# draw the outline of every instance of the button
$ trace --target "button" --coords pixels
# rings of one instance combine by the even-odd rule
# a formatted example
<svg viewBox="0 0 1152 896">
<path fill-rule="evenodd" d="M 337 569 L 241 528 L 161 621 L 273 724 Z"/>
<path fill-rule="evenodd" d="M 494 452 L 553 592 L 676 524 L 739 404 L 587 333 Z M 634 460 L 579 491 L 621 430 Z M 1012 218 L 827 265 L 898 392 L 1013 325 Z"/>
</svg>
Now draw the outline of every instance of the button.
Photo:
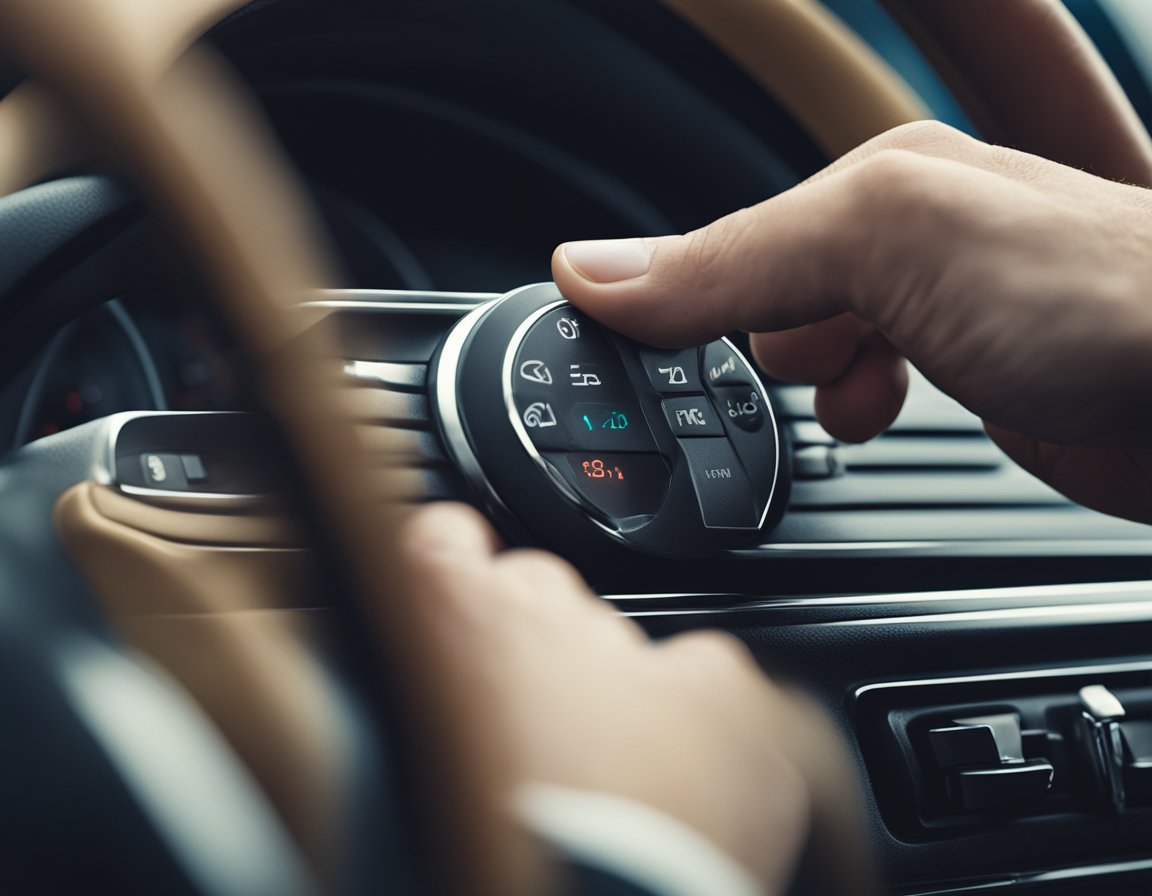
<svg viewBox="0 0 1152 896">
<path fill-rule="evenodd" d="M 657 447 L 637 403 L 628 399 L 610 403 L 594 402 L 581 402 L 574 405 L 564 421 L 569 434 L 571 447 L 596 451 L 616 450 L 631 451 L 652 451 Z"/>
<path fill-rule="evenodd" d="M 184 491 L 188 489 L 188 481 L 179 455 L 166 453 L 146 453 L 141 455 L 141 465 L 143 472 L 145 484 L 149 487 L 169 491 Z"/>
<path fill-rule="evenodd" d="M 1054 770 L 1051 763 L 1041 758 L 1012 764 L 986 768 L 965 769 L 955 773 L 954 791 L 960 804 L 964 809 L 973 811 L 1013 806 L 1038 801 L 1048 793 L 1053 782 Z"/>
<path fill-rule="evenodd" d="M 631 391 L 631 386 L 618 355 L 599 325 L 571 307 L 558 309 L 543 316 L 528 332 L 517 352 L 513 373 L 513 387 L 518 396 L 522 389 L 548 388 L 554 396 L 577 400 L 605 392 L 615 398 L 621 390 Z"/>
<path fill-rule="evenodd" d="M 540 450 L 563 449 L 571 447 L 566 431 L 561 425 L 561 415 L 555 407 L 555 401 L 541 400 L 536 394 L 530 394 L 517 400 L 517 413 L 534 445 Z"/>
<path fill-rule="evenodd" d="M 687 460 L 705 527 L 711 528 L 756 528 L 759 524 L 751 493 L 751 485 L 739 462 L 731 445 L 726 438 L 702 438 L 698 439 L 683 439 L 679 442 Z"/>
<path fill-rule="evenodd" d="M 542 385 L 552 385 L 554 381 L 550 368 L 544 361 L 537 359 L 529 359 L 521 362 L 518 368 L 520 378 L 529 382 Z"/>
<path fill-rule="evenodd" d="M 748 432 L 755 432 L 761 429 L 764 423 L 763 397 L 758 389 L 749 385 L 715 388 L 713 392 L 717 410 L 737 426 Z"/>
<path fill-rule="evenodd" d="M 944 769 L 968 766 L 995 766 L 1001 762 L 1000 752 L 991 726 L 970 724 L 934 728 L 929 731 L 929 739 L 937 764 Z"/>
<path fill-rule="evenodd" d="M 201 459 L 197 454 L 181 454 L 180 459 L 186 479 L 190 482 L 202 481 L 207 479 L 207 474 Z"/>
<path fill-rule="evenodd" d="M 634 454 L 578 452 L 565 455 L 564 460 L 572 475 L 568 478 L 588 501 L 607 515 L 618 520 L 638 516 L 655 514 L 663 502 L 669 484 L 669 469 L 662 456 L 658 454 Z"/>
<path fill-rule="evenodd" d="M 653 387 L 659 393 L 670 393 L 701 392 L 702 388 L 698 370 L 698 349 L 694 347 L 686 349 L 669 351 L 643 348 L 639 350 L 640 360 Z"/>
<path fill-rule="evenodd" d="M 1015 713 L 999 713 L 966 718 L 954 719 L 957 726 L 983 726 L 990 729 L 999 758 L 995 761 L 1012 762 L 1024 759 L 1020 716 Z"/>
<path fill-rule="evenodd" d="M 723 429 L 713 408 L 704 396 L 665 399 L 662 403 L 665 415 L 674 435 L 678 437 L 723 436 Z"/>
<path fill-rule="evenodd" d="M 745 364 L 736 351 L 722 341 L 716 341 L 708 344 L 704 349 L 702 365 L 704 380 L 711 386 L 742 385 L 751 385 L 752 378 Z"/>
<path fill-rule="evenodd" d="M 656 446 L 635 398 L 635 391 L 615 347 L 598 324 L 572 307 L 562 307 L 548 313 L 534 324 L 517 350 L 512 371 L 513 396 L 520 420 L 536 448 L 542 451 L 577 449 L 600 451 L 654 451 Z"/>
</svg>

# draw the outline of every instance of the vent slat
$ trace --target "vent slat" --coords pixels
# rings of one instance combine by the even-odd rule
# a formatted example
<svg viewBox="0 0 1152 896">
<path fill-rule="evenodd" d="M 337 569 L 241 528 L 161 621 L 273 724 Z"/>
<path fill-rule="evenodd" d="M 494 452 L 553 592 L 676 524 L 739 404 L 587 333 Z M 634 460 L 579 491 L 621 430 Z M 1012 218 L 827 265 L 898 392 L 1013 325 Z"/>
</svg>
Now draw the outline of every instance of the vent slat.
<svg viewBox="0 0 1152 896">
<path fill-rule="evenodd" d="M 996 471 L 959 473 L 888 473 L 848 474 L 840 478 L 811 481 L 798 481 L 793 484 L 791 505 L 794 509 L 929 507 L 1054 506 L 1068 503 L 1067 499 L 1015 466 L 1007 464 Z"/>
<path fill-rule="evenodd" d="M 902 412 L 888 432 L 865 444 L 838 444 L 813 420 L 813 388 L 786 385 L 777 392 L 782 416 L 798 450 L 797 454 L 831 451 L 836 463 L 808 464 L 792 487 L 791 508 L 801 511 L 953 510 L 963 508 L 1052 507 L 1066 505 L 1068 500 L 1011 463 L 987 437 L 979 420 L 912 370 L 908 397 Z"/>
<path fill-rule="evenodd" d="M 910 368 L 909 390 L 903 409 L 891 428 L 891 432 L 927 432 L 981 433 L 983 429 L 980 420 L 930 383 L 915 368 Z M 783 419 L 814 420 L 814 386 L 777 385 L 771 394 Z"/>
<path fill-rule="evenodd" d="M 427 379 L 427 365 L 423 364 L 375 361 L 352 360 L 345 363 L 345 373 L 354 380 L 373 385 L 378 385 L 393 391 L 424 393 Z"/>
<path fill-rule="evenodd" d="M 343 392 L 347 408 L 354 418 L 360 421 L 384 423 L 399 427 L 425 429 L 430 428 L 432 423 L 428 399 L 424 395 L 389 391 L 381 388 L 363 387 L 350 387 Z"/>
<path fill-rule="evenodd" d="M 357 427 L 357 432 L 363 445 L 369 452 L 414 465 L 448 464 L 449 462 L 437 435 L 431 431 L 374 425 L 362 424 Z"/>
<path fill-rule="evenodd" d="M 864 444 L 842 445 L 839 449 L 848 473 L 879 470 L 902 471 L 914 474 L 920 471 L 945 470 L 997 470 L 1009 461 L 988 438 L 944 436 L 939 437 L 907 436 L 890 435 L 881 437 Z"/>
</svg>

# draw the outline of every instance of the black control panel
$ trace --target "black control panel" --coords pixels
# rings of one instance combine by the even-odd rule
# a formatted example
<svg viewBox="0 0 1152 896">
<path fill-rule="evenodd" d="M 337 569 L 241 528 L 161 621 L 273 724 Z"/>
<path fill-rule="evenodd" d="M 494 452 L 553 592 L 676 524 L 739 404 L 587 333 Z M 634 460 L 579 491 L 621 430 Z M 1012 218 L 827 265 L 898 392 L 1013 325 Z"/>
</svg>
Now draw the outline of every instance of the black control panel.
<svg viewBox="0 0 1152 896">
<path fill-rule="evenodd" d="M 753 368 L 727 339 L 685 349 L 658 350 L 611 332 L 566 302 L 553 284 L 541 284 L 513 292 L 471 313 L 451 332 L 433 364 L 432 397 L 448 450 L 493 513 L 503 512 L 528 525 L 542 541 L 573 547 L 573 540 L 594 544 L 599 537 L 656 554 L 703 555 L 753 539 L 768 525 L 779 465 L 778 436 L 770 402 Z"/>
</svg>

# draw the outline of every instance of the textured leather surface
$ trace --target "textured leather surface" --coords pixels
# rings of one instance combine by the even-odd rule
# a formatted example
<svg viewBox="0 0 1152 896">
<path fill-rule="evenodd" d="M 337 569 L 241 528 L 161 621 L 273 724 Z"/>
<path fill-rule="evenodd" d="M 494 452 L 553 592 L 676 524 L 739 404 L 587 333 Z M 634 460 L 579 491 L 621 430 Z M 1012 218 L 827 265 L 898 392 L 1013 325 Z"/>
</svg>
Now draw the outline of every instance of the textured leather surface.
<svg viewBox="0 0 1152 896">
<path fill-rule="evenodd" d="M 14 626 L 28 632 L 55 632 L 74 627 L 96 632 L 106 631 L 106 625 L 91 593 L 64 553 L 54 529 L 53 509 L 59 495 L 73 484 L 90 478 L 97 448 L 108 438 L 105 421 L 94 421 L 53 437 L 29 444 L 6 459 L 0 467 L 0 593 L 0 627 Z"/>
<path fill-rule="evenodd" d="M 13 293 L 38 272 L 51 267 L 59 274 L 60 255 L 89 237 L 86 245 L 91 247 L 91 239 L 102 236 L 102 227 L 126 212 L 131 207 L 126 191 L 108 178 L 87 176 L 67 178 L 43 184 L 0 198 L 0 307 L 0 312 L 8 307 Z"/>
</svg>

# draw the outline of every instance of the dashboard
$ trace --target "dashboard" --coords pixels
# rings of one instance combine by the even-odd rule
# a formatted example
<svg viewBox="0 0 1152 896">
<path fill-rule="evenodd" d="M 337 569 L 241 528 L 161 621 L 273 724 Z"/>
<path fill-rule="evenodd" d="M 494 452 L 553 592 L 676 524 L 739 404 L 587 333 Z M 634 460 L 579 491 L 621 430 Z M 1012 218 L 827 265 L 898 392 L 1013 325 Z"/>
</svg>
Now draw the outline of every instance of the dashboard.
<svg viewBox="0 0 1152 896">
<path fill-rule="evenodd" d="M 1028 885 L 1049 892 L 1140 892 L 1152 878 L 1148 721 L 1152 714 L 1152 537 L 1148 528 L 1077 507 L 1009 462 L 987 438 L 979 421 L 914 371 L 907 405 L 888 432 L 863 446 L 837 443 L 815 422 L 813 389 L 765 378 L 748 359 L 746 335 L 662 353 L 621 338 L 575 310 L 547 279 L 550 250 L 564 239 L 678 233 L 793 186 L 826 162 L 816 144 L 750 77 L 659 3 L 588 0 L 401 0 L 388 4 L 285 2 L 259 3 L 218 27 L 210 39 L 241 72 L 306 181 L 346 276 L 309 302 L 340 344 L 358 423 L 383 434 L 415 502 L 450 497 L 482 508 L 510 542 L 552 548 L 574 562 L 599 594 L 658 636 L 718 625 L 746 641 L 763 667 L 815 693 L 847 735 L 866 781 L 875 842 L 888 880 L 899 893 L 1003 892 Z M 214 322 L 195 309 L 196 284 L 174 280 L 145 215 L 103 176 L 82 172 L 38 188 L 54 223 L 31 228 L 47 261 L 15 287 L 0 345 L 0 440 L 10 451 L 0 478 L 13 507 L 27 498 L 19 471 L 65 446 L 71 464 L 52 487 L 89 473 L 94 450 L 104 479 L 141 504 L 236 520 L 278 486 L 247 414 L 255 405 L 249 373 Z M 969 127 L 957 104 L 874 4 L 833 3 L 948 119 Z"/>
<path fill-rule="evenodd" d="M 0 414 L 5 424 L 5 444 L 11 449 L 115 413 L 137 410 L 234 410 L 246 407 L 248 401 L 225 343 L 202 316 L 147 296 L 128 301 L 112 300 L 76 318 L 59 332 L 18 377 L 17 384 L 0 401 Z"/>
</svg>

